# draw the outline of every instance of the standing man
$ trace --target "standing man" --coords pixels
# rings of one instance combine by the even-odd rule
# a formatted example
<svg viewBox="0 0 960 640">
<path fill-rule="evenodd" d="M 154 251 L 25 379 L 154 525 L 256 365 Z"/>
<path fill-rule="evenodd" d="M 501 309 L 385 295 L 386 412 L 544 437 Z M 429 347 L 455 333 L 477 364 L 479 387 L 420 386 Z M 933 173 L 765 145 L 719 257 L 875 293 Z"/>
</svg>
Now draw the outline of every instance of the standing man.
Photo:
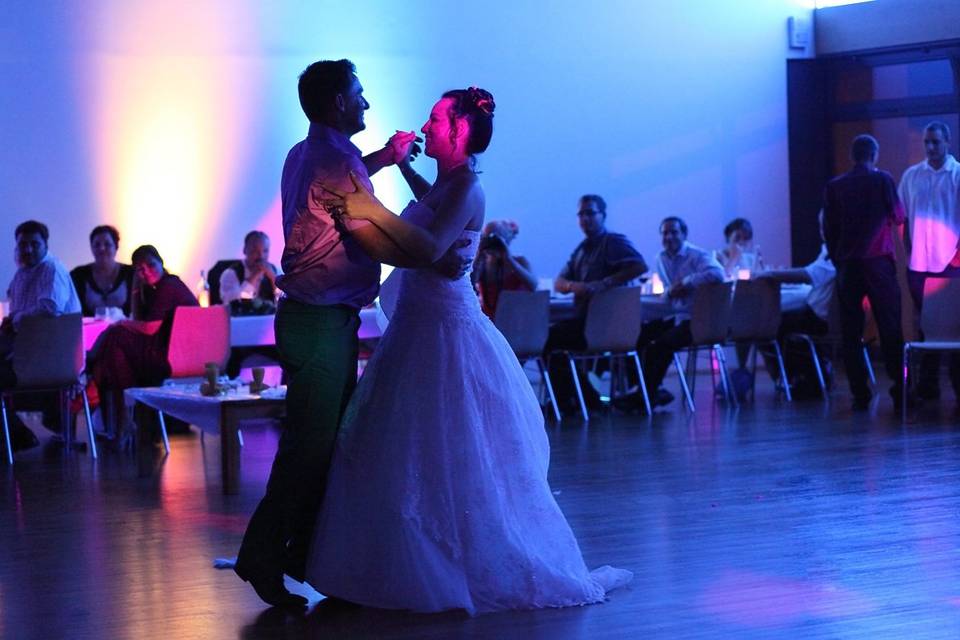
<svg viewBox="0 0 960 640">
<path fill-rule="evenodd" d="M 298 89 L 301 106 L 310 122 L 307 138 L 290 149 L 283 168 L 281 190 L 285 247 L 282 257 L 283 274 L 275 280 L 285 295 L 279 304 L 275 322 L 278 354 L 288 381 L 286 422 L 264 497 L 250 520 L 234 568 L 268 605 L 304 606 L 307 600 L 286 590 L 283 583 L 284 573 L 303 581 L 307 550 L 322 495 L 340 418 L 356 383 L 358 346 L 359 310 L 373 301 L 378 292 L 380 267 L 348 233 L 373 226 L 364 221 L 333 219 L 320 202 L 326 195 L 320 183 L 351 189 L 350 171 L 370 190 L 369 175 L 395 161 L 396 149 L 409 147 L 414 134 L 398 134 L 397 147 L 390 145 L 364 158 L 348 138 L 365 129 L 364 112 L 369 108 L 352 62 L 346 60 L 314 62 L 300 75 Z"/>
<path fill-rule="evenodd" d="M 580 227 L 586 237 L 577 247 L 555 281 L 554 288 L 558 293 L 574 293 L 575 317 L 558 322 L 551 326 L 544 354 L 548 361 L 556 397 L 561 410 L 568 413 L 579 411 L 578 403 L 565 359 L 549 358 L 551 352 L 557 350 L 581 350 L 587 347 L 584 335 L 587 306 L 592 295 L 616 286 L 623 286 L 638 277 L 648 269 L 645 261 L 626 236 L 608 231 L 605 226 L 606 218 L 606 204 L 602 196 L 589 194 L 580 198 L 577 216 Z M 599 395 L 581 370 L 579 377 L 584 400 L 588 408 L 597 409 L 601 407 Z"/>
<path fill-rule="evenodd" d="M 381 150 L 365 156 L 348 139 L 365 128 L 364 113 L 369 108 L 352 62 L 346 60 L 314 62 L 300 75 L 298 89 L 301 106 L 310 122 L 307 138 L 290 149 L 283 168 L 281 184 L 282 211 L 285 246 L 281 261 L 284 273 L 275 280 L 284 295 L 278 305 L 275 326 L 278 356 L 287 379 L 286 420 L 265 494 L 248 524 L 235 566 L 236 573 L 251 584 L 264 602 L 277 606 L 303 607 L 308 600 L 285 589 L 283 574 L 303 582 L 307 552 L 322 497 L 340 419 L 356 383 L 358 348 L 359 309 L 373 302 L 379 289 L 380 261 L 403 267 L 425 267 L 409 259 L 371 223 L 344 218 L 324 208 L 322 201 L 330 196 L 320 184 L 347 190 L 355 189 L 350 173 L 368 189 L 373 190 L 368 177 L 383 167 L 408 159 L 416 135 L 411 132 L 397 132 Z M 433 267 L 441 274 L 455 278 L 465 273 L 468 262 L 456 254 L 457 244 Z"/>
<path fill-rule="evenodd" d="M 910 167 L 904 172 L 899 187 L 899 196 L 905 207 L 908 221 L 904 244 L 909 256 L 907 281 L 918 319 L 922 309 L 924 283 L 927 277 L 960 277 L 960 209 L 957 204 L 960 197 L 960 163 L 949 152 L 950 130 L 944 122 L 934 121 L 925 126 L 924 145 L 926 160 Z M 939 353 L 924 354 L 920 364 L 918 392 L 922 399 L 939 399 Z M 950 377 L 955 390 L 960 398 L 960 356 L 953 354 L 950 359 Z"/>
<path fill-rule="evenodd" d="M 830 181 L 825 189 L 823 228 L 828 253 L 836 268 L 836 287 L 840 308 L 842 352 L 855 410 L 865 410 L 872 396 L 865 365 L 862 358 L 862 339 L 864 324 L 863 297 L 868 297 L 876 319 L 886 370 L 892 382 L 890 394 L 897 409 L 904 400 L 900 368 L 903 342 L 901 323 L 901 298 L 896 276 L 893 229 L 904 222 L 903 210 L 892 178 L 888 173 L 876 168 L 879 146 L 871 135 L 859 135 L 852 142 L 851 155 L 854 166 L 850 171 Z"/>
</svg>

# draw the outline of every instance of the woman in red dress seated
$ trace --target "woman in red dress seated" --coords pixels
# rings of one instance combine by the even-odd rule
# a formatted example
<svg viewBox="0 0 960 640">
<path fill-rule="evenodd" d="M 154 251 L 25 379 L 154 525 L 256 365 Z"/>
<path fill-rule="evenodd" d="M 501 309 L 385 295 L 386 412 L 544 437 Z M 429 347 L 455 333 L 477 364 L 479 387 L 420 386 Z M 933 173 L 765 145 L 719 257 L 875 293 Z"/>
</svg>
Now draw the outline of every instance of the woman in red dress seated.
<svg viewBox="0 0 960 640">
<path fill-rule="evenodd" d="M 163 259 L 153 245 L 142 245 L 132 253 L 134 276 L 131 306 L 133 319 L 118 322 L 102 333 L 88 359 L 88 372 L 102 399 L 109 399 L 110 410 L 117 413 L 123 405 L 123 391 L 128 388 L 160 385 L 170 374 L 167 352 L 175 309 L 179 306 L 198 306 L 198 300 L 180 278 L 167 272 L 163 266 Z M 116 416 L 109 416 L 104 423 L 117 425 Z"/>
</svg>

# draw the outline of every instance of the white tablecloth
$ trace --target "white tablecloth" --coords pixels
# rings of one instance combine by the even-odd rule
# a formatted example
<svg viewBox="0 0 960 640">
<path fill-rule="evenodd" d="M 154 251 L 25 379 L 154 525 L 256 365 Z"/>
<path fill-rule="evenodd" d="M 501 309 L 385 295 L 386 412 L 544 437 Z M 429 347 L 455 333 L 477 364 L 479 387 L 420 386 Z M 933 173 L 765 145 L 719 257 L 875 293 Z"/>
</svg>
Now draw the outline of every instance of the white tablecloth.
<svg viewBox="0 0 960 640">
<path fill-rule="evenodd" d="M 199 393 L 199 383 L 165 385 L 161 387 L 139 388 L 130 388 L 124 391 L 125 404 L 130 410 L 138 400 L 146 405 L 194 425 L 210 433 L 219 434 L 221 413 L 220 406 L 223 402 L 245 400 L 280 399 L 284 397 L 285 387 L 269 390 L 260 396 L 249 393 L 248 387 L 244 386 L 229 394 L 214 396 L 204 396 Z"/>
</svg>

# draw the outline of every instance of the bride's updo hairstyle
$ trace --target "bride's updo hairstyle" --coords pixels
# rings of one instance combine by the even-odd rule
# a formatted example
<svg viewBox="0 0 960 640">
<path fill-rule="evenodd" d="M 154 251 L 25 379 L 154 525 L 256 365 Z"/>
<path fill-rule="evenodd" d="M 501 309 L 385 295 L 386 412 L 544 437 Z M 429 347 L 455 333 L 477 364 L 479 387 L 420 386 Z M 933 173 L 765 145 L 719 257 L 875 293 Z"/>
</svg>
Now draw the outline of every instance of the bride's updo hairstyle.
<svg viewBox="0 0 960 640">
<path fill-rule="evenodd" d="M 467 89 L 453 90 L 443 93 L 442 98 L 448 98 L 453 101 L 449 113 L 451 129 L 451 143 L 455 142 L 453 135 L 456 118 L 466 118 L 470 131 L 466 151 L 470 155 L 482 153 L 486 150 L 492 137 L 495 102 L 493 96 L 488 91 L 475 87 L 471 87 Z"/>
</svg>

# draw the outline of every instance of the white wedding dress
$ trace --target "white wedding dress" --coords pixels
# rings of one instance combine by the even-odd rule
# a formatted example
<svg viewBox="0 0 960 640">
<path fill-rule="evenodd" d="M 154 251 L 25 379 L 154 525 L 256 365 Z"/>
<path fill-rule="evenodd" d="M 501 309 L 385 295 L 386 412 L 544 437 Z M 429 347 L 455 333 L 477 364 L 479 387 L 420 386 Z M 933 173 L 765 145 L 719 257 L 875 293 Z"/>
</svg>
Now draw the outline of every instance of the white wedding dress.
<svg viewBox="0 0 960 640">
<path fill-rule="evenodd" d="M 472 614 L 502 610 L 579 605 L 603 601 L 607 592 L 631 580 L 631 572 L 606 566 L 591 572 L 586 568 L 577 542 L 547 485 L 549 450 L 541 408 L 510 346 L 481 310 L 468 275 L 453 281 L 428 269 L 402 270 L 393 316 L 352 397 L 343 420 L 308 563 L 307 580 L 318 592 L 368 606 L 428 612 L 462 608 Z M 401 215 L 418 225 L 434 213 L 421 203 L 411 203 Z M 462 252 L 472 257 L 480 234 L 466 230 L 461 237 L 473 240 Z"/>
</svg>

